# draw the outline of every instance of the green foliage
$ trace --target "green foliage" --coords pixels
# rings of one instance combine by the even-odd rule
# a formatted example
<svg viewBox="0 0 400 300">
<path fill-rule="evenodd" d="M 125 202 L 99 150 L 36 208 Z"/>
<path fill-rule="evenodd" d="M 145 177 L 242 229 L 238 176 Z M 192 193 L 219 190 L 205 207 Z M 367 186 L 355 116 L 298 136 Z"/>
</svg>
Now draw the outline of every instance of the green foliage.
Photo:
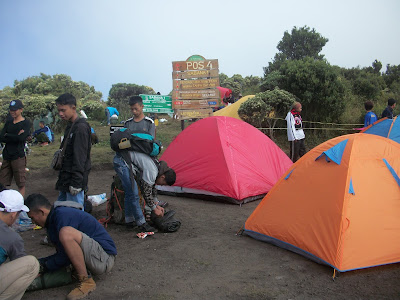
<svg viewBox="0 0 400 300">
<path fill-rule="evenodd" d="M 152 95 L 157 93 L 151 88 L 147 86 L 134 84 L 122 83 L 116 83 L 118 84 L 113 84 L 110 90 L 107 104 L 110 106 L 115 107 L 121 112 L 129 110 L 128 103 L 130 97 L 135 95 L 144 94 L 148 94 Z"/>
<path fill-rule="evenodd" d="M 311 57 L 315 59 L 323 59 L 323 55 L 319 54 L 323 48 L 329 40 L 325 38 L 314 29 L 310 30 L 309 26 L 305 26 L 297 29 L 295 26 L 290 34 L 286 30 L 282 39 L 278 44 L 277 48 L 281 53 L 285 55 L 287 59 L 299 60 L 307 57 Z"/>
<path fill-rule="evenodd" d="M 256 127 L 260 127 L 266 116 L 267 112 L 271 111 L 272 107 L 268 105 L 264 102 L 260 96 L 256 96 L 249 99 L 241 104 L 238 110 L 238 113 L 242 120 Z"/>
<path fill-rule="evenodd" d="M 81 81 L 77 82 L 72 80 L 70 76 L 64 74 L 48 75 L 41 73 L 40 76 L 31 76 L 21 81 L 15 80 L 13 88 L 7 87 L 0 91 L 0 103 L 3 109 L 0 113 L 0 117 L 3 122 L 8 112 L 8 105 L 10 100 L 18 98 L 24 102 L 24 116 L 32 121 L 37 118 L 42 118 L 50 112 L 54 121 L 53 128 L 56 128 L 59 121 L 54 100 L 60 95 L 67 92 L 72 94 L 77 98 L 78 110 L 81 106 L 86 108 L 86 112 L 89 118 L 98 118 L 100 109 L 103 105 L 101 101 L 102 93 L 95 90 L 95 88 Z"/>
<path fill-rule="evenodd" d="M 287 60 L 299 60 L 310 57 L 316 60 L 322 60 L 325 55 L 319 54 L 329 40 L 313 29 L 310 29 L 307 25 L 299 28 L 295 26 L 290 33 L 286 30 L 281 41 L 278 43 L 277 48 L 279 51 L 275 56 L 273 62 L 268 64 L 270 65 L 264 68 L 265 75 L 267 75 L 273 71 L 279 70 L 283 62 Z"/>
<path fill-rule="evenodd" d="M 282 76 L 283 77 L 279 71 L 276 70 L 269 73 L 269 74 L 265 76 L 261 84 L 261 90 L 263 91 L 272 90 L 279 85 L 280 80 L 282 80 Z"/>
<path fill-rule="evenodd" d="M 243 120 L 256 127 L 262 127 L 266 123 L 269 129 L 269 136 L 273 139 L 273 130 L 277 122 L 277 118 L 284 118 L 286 114 L 290 109 L 292 105 L 296 100 L 296 97 L 287 91 L 276 88 L 274 90 L 258 93 L 252 98 L 243 103 L 238 110 L 239 115 Z M 272 114 L 274 118 L 267 117 Z"/>
<path fill-rule="evenodd" d="M 234 98 L 238 98 L 239 94 L 242 94 L 242 96 L 249 95 L 253 95 L 260 92 L 260 88 L 261 78 L 257 76 L 247 76 L 243 78 L 241 74 L 235 74 L 229 78 L 225 73 L 220 73 L 219 76 L 220 82 L 220 86 L 231 89 Z"/>
<path fill-rule="evenodd" d="M 280 88 L 275 88 L 274 90 L 261 93 L 257 94 L 256 96 L 261 98 L 267 105 L 271 107 L 273 112 L 274 112 L 275 117 L 281 117 L 279 118 L 285 117 L 285 116 L 290 109 L 292 105 L 296 100 L 296 97 L 292 94 L 284 90 L 278 89 Z"/>
<path fill-rule="evenodd" d="M 345 78 L 351 82 L 351 86 L 352 92 L 356 95 L 363 97 L 363 99 L 376 99 L 379 95 L 381 91 L 385 89 L 386 85 L 384 79 L 378 71 L 378 72 L 372 67 L 362 69 L 358 68 L 346 69 L 341 69 L 341 72 Z M 372 64 L 376 63 L 376 61 Z"/>
<path fill-rule="evenodd" d="M 301 100 L 303 107 L 303 115 L 306 120 L 331 122 L 337 120 L 343 112 L 345 107 L 343 99 L 344 98 L 345 88 L 335 68 L 331 66 L 324 60 L 316 60 L 312 58 L 306 58 L 299 60 L 288 60 L 283 63 L 280 71 L 282 75 L 279 87 L 291 93 Z"/>
<path fill-rule="evenodd" d="M 51 94 L 55 96 L 58 96 L 64 93 L 72 93 L 78 100 L 80 99 L 95 100 L 100 101 L 102 97 L 102 93 L 95 90 L 93 86 L 89 86 L 88 84 L 81 81 L 77 82 L 72 80 L 70 76 L 63 74 L 57 74 L 52 76 L 41 73 L 41 76 L 31 76 L 21 81 L 15 80 L 13 92 L 18 97 L 26 95 L 38 94 L 43 95 L 47 95 Z"/>
<path fill-rule="evenodd" d="M 95 120 L 101 121 L 102 120 L 105 118 L 105 112 L 104 114 L 105 109 L 104 104 L 101 102 L 93 100 L 84 101 L 81 107 L 83 109 L 90 119 Z"/>
<path fill-rule="evenodd" d="M 387 64 L 386 70 L 384 78 L 385 81 L 387 86 L 390 88 L 392 88 L 392 84 L 398 85 L 400 81 L 400 65 L 393 65 Z"/>
</svg>

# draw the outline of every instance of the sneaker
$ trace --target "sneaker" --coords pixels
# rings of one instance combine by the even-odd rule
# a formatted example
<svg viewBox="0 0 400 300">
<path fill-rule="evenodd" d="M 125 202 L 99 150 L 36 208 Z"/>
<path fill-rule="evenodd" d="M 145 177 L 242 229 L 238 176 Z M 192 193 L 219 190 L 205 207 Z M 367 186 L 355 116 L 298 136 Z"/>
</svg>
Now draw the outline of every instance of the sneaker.
<svg viewBox="0 0 400 300">
<path fill-rule="evenodd" d="M 66 299 L 68 300 L 72 300 L 79 299 L 86 297 L 88 294 L 96 289 L 96 284 L 93 279 L 93 278 L 85 276 L 79 276 L 78 274 L 79 281 L 78 286 L 74 289 L 68 294 Z"/>
<path fill-rule="evenodd" d="M 48 144 L 48 142 L 44 142 L 39 145 L 41 146 L 47 146 Z"/>
<path fill-rule="evenodd" d="M 141 232 L 157 232 L 159 231 L 155 228 L 151 226 L 147 223 L 147 222 L 139 226 L 138 227 L 138 231 Z"/>
</svg>

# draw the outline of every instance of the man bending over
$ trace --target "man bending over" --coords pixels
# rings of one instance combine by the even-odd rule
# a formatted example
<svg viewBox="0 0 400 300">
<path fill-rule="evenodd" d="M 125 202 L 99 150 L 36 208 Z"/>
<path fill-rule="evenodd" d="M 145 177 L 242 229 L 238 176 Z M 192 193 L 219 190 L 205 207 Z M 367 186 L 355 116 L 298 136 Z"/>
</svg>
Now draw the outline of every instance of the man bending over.
<svg viewBox="0 0 400 300">
<path fill-rule="evenodd" d="M 88 269 L 92 275 L 99 275 L 107 272 L 112 269 L 117 252 L 113 241 L 105 229 L 94 217 L 87 213 L 76 208 L 62 206 L 52 207 L 47 198 L 40 194 L 30 194 L 25 202 L 30 210 L 28 214 L 31 219 L 38 225 L 46 228 L 49 240 L 56 246 L 56 253 L 50 256 L 39 259 L 40 267 L 40 273 L 51 272 L 71 264 L 75 269 L 80 284 L 68 294 L 67 299 L 81 299 L 96 288 L 96 284 L 88 272 Z"/>
</svg>

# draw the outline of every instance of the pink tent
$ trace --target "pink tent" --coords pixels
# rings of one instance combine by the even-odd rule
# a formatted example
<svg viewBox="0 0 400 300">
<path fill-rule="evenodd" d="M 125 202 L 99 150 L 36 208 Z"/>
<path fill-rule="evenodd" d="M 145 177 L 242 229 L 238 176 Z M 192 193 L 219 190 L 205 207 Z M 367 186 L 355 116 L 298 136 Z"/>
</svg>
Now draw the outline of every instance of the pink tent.
<svg viewBox="0 0 400 300">
<path fill-rule="evenodd" d="M 292 164 L 287 155 L 263 133 L 247 123 L 231 117 L 217 116 L 219 117 L 209 117 L 195 122 L 180 133 L 168 147 L 159 160 L 165 160 L 177 173 L 177 179 L 174 186 L 159 186 L 158 190 L 188 196 L 200 196 L 208 198 L 214 197 L 236 203 L 243 203 L 263 197 Z"/>
</svg>

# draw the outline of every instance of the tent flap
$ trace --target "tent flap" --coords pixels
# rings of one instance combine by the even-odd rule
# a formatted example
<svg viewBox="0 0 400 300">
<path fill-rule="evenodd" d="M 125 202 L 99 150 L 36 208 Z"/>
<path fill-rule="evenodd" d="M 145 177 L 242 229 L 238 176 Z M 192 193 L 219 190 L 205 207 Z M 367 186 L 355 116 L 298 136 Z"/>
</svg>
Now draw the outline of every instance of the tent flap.
<svg viewBox="0 0 400 300">
<path fill-rule="evenodd" d="M 340 165 L 343 153 L 347 143 L 348 139 L 342 141 L 336 145 L 331 148 L 327 150 L 322 152 L 323 153 L 314 160 L 317 160 L 324 155 L 326 156 L 327 163 L 328 162 L 329 162 L 328 158 L 332 161 L 339 165 Z"/>
<path fill-rule="evenodd" d="M 387 161 L 388 160 L 384 159 L 383 160 L 391 173 L 394 178 L 399 186 L 400 188 L 400 179 L 398 175 L 397 175 L 395 171 L 392 167 Z"/>
<path fill-rule="evenodd" d="M 352 179 L 350 179 L 349 188 L 349 193 L 355 195 L 354 188 L 353 186 Z"/>
</svg>

